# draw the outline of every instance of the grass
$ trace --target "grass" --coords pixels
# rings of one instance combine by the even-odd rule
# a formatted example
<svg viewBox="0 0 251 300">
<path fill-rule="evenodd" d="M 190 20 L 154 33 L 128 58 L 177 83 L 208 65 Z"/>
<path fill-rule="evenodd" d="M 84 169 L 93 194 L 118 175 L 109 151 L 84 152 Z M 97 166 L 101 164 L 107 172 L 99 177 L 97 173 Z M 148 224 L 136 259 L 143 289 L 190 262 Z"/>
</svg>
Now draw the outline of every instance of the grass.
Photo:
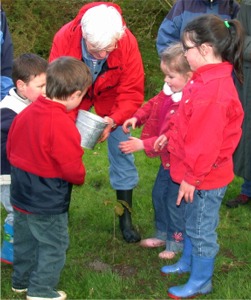
<svg viewBox="0 0 251 300">
<path fill-rule="evenodd" d="M 127 244 L 122 238 L 118 226 L 118 220 L 113 211 L 113 206 L 106 206 L 105 201 L 115 202 L 115 194 L 109 185 L 106 143 L 96 145 L 94 150 L 85 150 L 84 159 L 87 171 L 86 184 L 80 187 L 74 187 L 69 215 L 70 246 L 67 253 L 67 261 L 62 273 L 58 288 L 66 291 L 69 299 L 167 299 L 166 291 L 169 286 L 185 283 L 188 278 L 188 275 L 182 277 L 172 276 L 167 278 L 160 275 L 160 269 L 163 265 L 176 262 L 177 257 L 171 261 L 163 261 L 158 258 L 159 249 L 144 249 L 135 244 Z M 236 177 L 228 189 L 220 211 L 221 220 L 218 229 L 220 248 L 216 261 L 215 270 L 213 281 L 214 291 L 202 299 L 250 299 L 251 285 L 251 230 L 250 217 L 251 209 L 250 205 L 245 206 L 234 209 L 227 209 L 224 203 L 237 194 L 242 180 Z M 153 231 L 153 210 L 151 200 L 151 191 L 159 165 L 159 159 L 147 159 L 143 152 L 135 153 L 136 164 L 138 168 L 140 179 L 138 186 L 134 189 L 133 216 L 134 224 L 144 237 L 150 236 Z M 1 299 L 25 299 L 25 296 L 15 295 L 11 290 L 11 279 L 12 267 L 3 264 L 1 270 Z M 1 212 L 2 224 L 6 213 L 3 208 Z M 133 135 L 139 136 L 140 132 L 138 129 Z"/>
</svg>

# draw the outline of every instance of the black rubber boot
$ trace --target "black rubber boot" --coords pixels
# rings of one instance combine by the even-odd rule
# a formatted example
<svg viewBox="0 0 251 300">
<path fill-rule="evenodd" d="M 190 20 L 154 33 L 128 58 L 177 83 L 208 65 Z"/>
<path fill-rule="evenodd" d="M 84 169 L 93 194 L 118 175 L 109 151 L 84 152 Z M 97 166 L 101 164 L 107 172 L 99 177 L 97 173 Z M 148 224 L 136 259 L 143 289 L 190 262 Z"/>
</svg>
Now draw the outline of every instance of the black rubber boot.
<svg viewBox="0 0 251 300">
<path fill-rule="evenodd" d="M 119 222 L 122 235 L 126 242 L 131 243 L 135 243 L 140 241 L 141 239 L 140 235 L 134 228 L 132 224 L 131 214 L 127 208 L 122 204 L 124 207 L 124 212 L 122 216 L 119 216 Z M 128 204 L 131 209 L 132 205 L 132 194 L 133 190 L 118 190 L 116 191 L 117 195 L 117 200 L 122 200 L 128 203 Z"/>
</svg>

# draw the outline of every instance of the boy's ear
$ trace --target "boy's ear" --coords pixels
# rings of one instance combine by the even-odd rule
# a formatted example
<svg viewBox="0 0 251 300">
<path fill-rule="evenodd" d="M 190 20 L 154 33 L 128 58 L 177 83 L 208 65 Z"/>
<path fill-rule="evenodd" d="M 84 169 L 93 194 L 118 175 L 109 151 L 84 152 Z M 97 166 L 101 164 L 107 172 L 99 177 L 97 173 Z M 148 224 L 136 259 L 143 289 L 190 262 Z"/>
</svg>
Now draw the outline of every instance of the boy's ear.
<svg viewBox="0 0 251 300">
<path fill-rule="evenodd" d="M 78 90 L 76 91 L 69 96 L 69 99 L 70 101 L 75 100 L 76 97 L 80 97 L 81 96 L 81 92 L 82 91 Z"/>
<path fill-rule="evenodd" d="M 23 91 L 26 84 L 25 82 L 20 79 L 19 78 L 16 82 L 16 84 L 17 90 L 18 90 L 22 92 Z"/>
</svg>

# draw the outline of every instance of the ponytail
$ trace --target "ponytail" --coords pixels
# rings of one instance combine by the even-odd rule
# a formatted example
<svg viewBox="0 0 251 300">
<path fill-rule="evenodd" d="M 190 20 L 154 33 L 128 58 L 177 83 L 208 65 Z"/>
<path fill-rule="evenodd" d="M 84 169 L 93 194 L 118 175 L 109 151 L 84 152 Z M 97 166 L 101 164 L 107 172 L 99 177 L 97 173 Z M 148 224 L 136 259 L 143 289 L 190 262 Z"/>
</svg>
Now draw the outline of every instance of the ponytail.
<svg viewBox="0 0 251 300">
<path fill-rule="evenodd" d="M 183 32 L 183 37 L 188 36 L 191 41 L 197 46 L 199 46 L 205 43 L 212 45 L 214 52 L 216 56 L 221 56 L 222 60 L 230 62 L 233 66 L 235 75 L 242 84 L 243 80 L 242 59 L 243 54 L 244 34 L 243 28 L 240 22 L 235 19 L 227 21 L 223 21 L 220 17 L 212 14 L 206 14 L 196 18 L 187 24 Z"/>
<path fill-rule="evenodd" d="M 243 69 L 242 65 L 243 61 L 243 53 L 244 37 L 244 33 L 243 28 L 238 20 L 234 19 L 234 20 L 225 21 L 225 24 L 227 24 L 230 26 L 226 28 L 228 28 L 231 39 L 231 40 L 227 49 L 225 49 L 222 53 L 222 57 L 223 59 L 232 63 L 234 68 L 234 72 L 237 78 L 240 82 L 241 83 L 243 83 Z"/>
</svg>

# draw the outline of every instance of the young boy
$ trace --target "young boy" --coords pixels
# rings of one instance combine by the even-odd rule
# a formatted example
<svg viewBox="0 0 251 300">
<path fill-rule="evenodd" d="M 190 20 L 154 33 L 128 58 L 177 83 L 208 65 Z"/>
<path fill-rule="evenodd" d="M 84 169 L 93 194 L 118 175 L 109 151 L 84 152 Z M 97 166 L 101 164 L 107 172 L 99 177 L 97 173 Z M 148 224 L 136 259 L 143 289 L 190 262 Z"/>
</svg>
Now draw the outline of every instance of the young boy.
<svg viewBox="0 0 251 300">
<path fill-rule="evenodd" d="M 125 121 L 123 125 L 123 130 L 127 133 L 129 125 L 133 128 L 144 125 L 140 139 L 131 136 L 128 141 L 120 142 L 120 150 L 126 154 L 141 150 L 144 150 L 147 156 L 152 157 L 160 156 L 161 163 L 152 192 L 152 198 L 155 216 L 155 233 L 154 237 L 141 240 L 140 245 L 149 248 L 159 247 L 165 245 L 166 249 L 159 254 L 160 259 L 172 259 L 176 253 L 182 251 L 183 245 L 183 238 L 184 224 L 183 219 L 184 207 L 183 203 L 180 207 L 176 206 L 175 200 L 178 194 L 179 185 L 171 180 L 170 173 L 170 155 L 163 143 L 163 149 L 159 151 L 155 151 L 154 145 L 159 136 L 166 132 L 169 126 L 170 120 L 176 113 L 182 96 L 182 90 L 193 74 L 184 55 L 183 48 L 181 43 L 174 43 L 162 52 L 160 66 L 163 73 L 165 84 L 163 90 L 157 95 L 148 101 L 144 106 L 137 110 L 133 117 Z"/>
<path fill-rule="evenodd" d="M 1 122 L 1 173 L 0 177 L 1 193 L 1 201 L 7 212 L 7 216 L 5 220 L 4 229 L 4 239 L 1 251 L 1 262 L 9 264 L 13 264 L 13 209 L 10 203 L 10 165 L 6 153 L 6 145 L 9 129 L 13 121 L 14 117 L 30 104 L 36 100 L 38 96 L 45 92 L 45 85 L 46 75 L 45 73 L 49 62 L 35 54 L 29 53 L 25 53 L 16 58 L 13 63 L 12 76 L 15 87 L 10 90 L 8 95 L 0 102 Z"/>
<path fill-rule="evenodd" d="M 46 96 L 41 96 L 30 106 L 16 117 L 10 129 L 7 144 L 7 154 L 12 166 L 11 171 L 12 184 L 11 189 L 11 200 L 14 210 L 14 229 L 15 233 L 14 248 L 14 257 L 12 283 L 12 289 L 16 292 L 27 291 L 27 300 L 50 298 L 59 300 L 66 299 L 66 294 L 62 291 L 55 291 L 57 286 L 64 263 L 69 242 L 67 226 L 68 220 L 68 212 L 71 196 L 72 184 L 83 184 L 85 176 L 85 170 L 82 160 L 83 151 L 80 145 L 80 135 L 73 120 L 68 112 L 77 107 L 81 101 L 92 81 L 90 71 L 83 62 L 71 57 L 60 57 L 48 66 L 46 77 Z"/>
</svg>

